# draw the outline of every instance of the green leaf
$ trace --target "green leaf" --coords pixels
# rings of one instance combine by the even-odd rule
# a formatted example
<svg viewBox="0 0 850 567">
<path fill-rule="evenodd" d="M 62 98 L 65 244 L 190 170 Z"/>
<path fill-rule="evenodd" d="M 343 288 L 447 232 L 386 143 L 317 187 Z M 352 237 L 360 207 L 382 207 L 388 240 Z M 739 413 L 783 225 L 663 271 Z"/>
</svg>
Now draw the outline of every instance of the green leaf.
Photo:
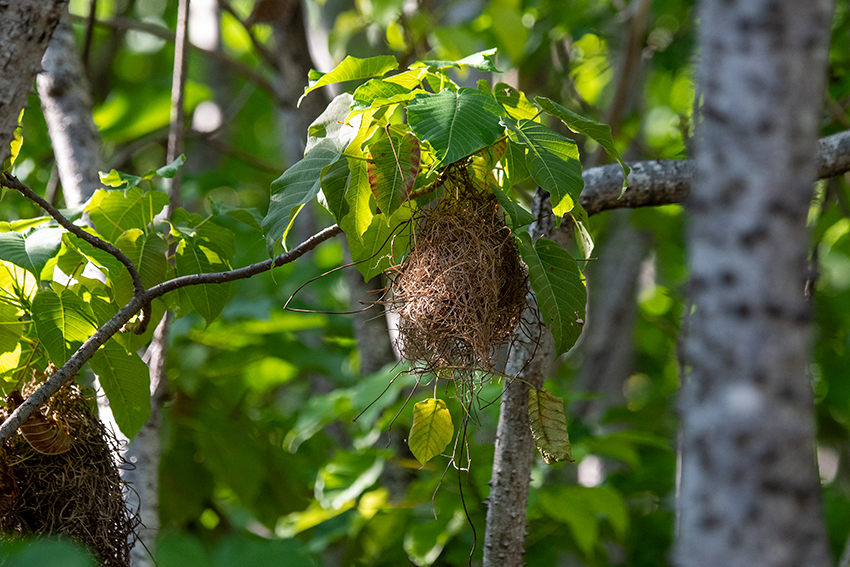
<svg viewBox="0 0 850 567">
<path fill-rule="evenodd" d="M 600 486 L 595 487 L 571 486 L 546 488 L 541 491 L 539 502 L 544 512 L 554 519 L 568 525 L 577 543 L 585 554 L 590 555 L 599 539 L 599 517 L 605 517 L 612 528 L 618 541 L 624 541 L 628 532 L 629 522 L 628 508 L 621 494 L 611 488 Z"/>
<path fill-rule="evenodd" d="M 524 208 L 518 203 L 509 197 L 496 185 L 492 185 L 491 187 L 496 198 L 499 203 L 510 217 L 510 227 L 514 230 L 530 224 L 536 220 L 535 216 Z"/>
<path fill-rule="evenodd" d="M 431 67 L 439 70 L 454 67 L 468 66 L 485 72 L 502 73 L 495 67 L 495 59 L 497 52 L 497 48 L 492 48 L 468 56 L 456 61 L 436 60 L 427 60 L 415 63 L 410 68 L 415 68 L 422 66 Z"/>
<path fill-rule="evenodd" d="M 16 232 L 10 232 L 0 233 L 0 259 L 16 265 L 32 273 L 38 282 L 41 278 L 41 273 L 44 267 L 60 250 L 62 238 L 65 229 L 57 228 L 44 228 L 32 232 L 27 238 Z"/>
<path fill-rule="evenodd" d="M 263 217 L 259 210 L 255 208 L 243 208 L 233 207 L 223 202 L 210 199 L 210 206 L 213 213 L 218 216 L 227 216 L 261 233 L 264 232 L 261 225 Z"/>
<path fill-rule="evenodd" d="M 430 459 L 442 452 L 451 441 L 454 431 L 450 413 L 444 401 L 436 398 L 432 398 L 416 403 L 413 409 L 413 421 L 409 435 L 408 442 L 410 449 L 413 454 L 422 465 L 426 464 Z"/>
<path fill-rule="evenodd" d="M 387 221 L 385 215 L 375 215 L 360 240 L 350 239 L 348 242 L 352 258 L 357 268 L 367 281 L 380 274 L 395 263 L 408 248 L 410 233 L 409 225 L 401 226 L 409 222 L 411 215 L 411 207 L 403 206 Z"/>
<path fill-rule="evenodd" d="M 331 84 L 342 82 L 383 76 L 387 72 L 398 68 L 398 63 L 394 56 L 383 55 L 364 59 L 348 56 L 334 69 L 328 73 L 321 73 L 315 70 L 310 71 L 308 77 L 308 84 L 298 102 L 298 107 L 307 94 L 321 87 Z"/>
<path fill-rule="evenodd" d="M 159 235 L 155 234 L 146 235 L 142 230 L 136 228 L 125 231 L 115 242 L 116 247 L 124 253 L 136 267 L 140 275 L 143 286 L 147 289 L 164 281 L 167 273 L 167 265 L 166 256 L 168 245 Z M 115 299 L 119 307 L 127 304 L 132 297 L 134 289 L 129 272 L 125 269 L 118 274 L 113 287 Z"/>
<path fill-rule="evenodd" d="M 408 87 L 388 80 L 378 79 L 372 79 L 356 89 L 353 94 L 353 99 L 355 103 L 355 108 L 360 109 L 364 109 L 376 106 L 380 106 L 402 102 L 412 99 L 414 95 Z"/>
<path fill-rule="evenodd" d="M 381 211 L 387 215 L 391 215 L 401 206 L 413 187 L 419 171 L 420 157 L 419 141 L 415 137 L 400 126 L 388 126 L 370 146 L 372 161 L 368 165 L 369 182 Z"/>
<path fill-rule="evenodd" d="M 231 230 L 224 228 L 197 214 L 190 213 L 179 207 L 171 214 L 169 221 L 172 225 L 172 235 L 180 239 L 186 238 L 201 239 L 206 241 L 207 245 L 220 253 L 225 260 L 230 261 L 235 255 L 235 235 Z"/>
<path fill-rule="evenodd" d="M 325 140 L 325 147 L 333 147 L 341 152 L 345 149 L 356 136 L 362 120 L 362 116 L 356 116 L 348 120 L 353 99 L 349 93 L 342 93 L 333 99 L 328 106 L 311 124 L 308 128 L 308 136 L 305 149 L 305 155 L 309 154 L 315 146 Z"/>
<path fill-rule="evenodd" d="M 293 225 L 295 218 L 303 206 L 317 196 L 321 188 L 321 181 L 328 167 L 339 159 L 342 150 L 336 149 L 332 141 L 324 140 L 314 147 L 308 155 L 288 169 L 272 185 L 272 194 L 268 212 L 262 223 L 265 234 L 267 250 L 270 256 L 274 254 L 278 242 L 282 241 L 286 250 L 286 238 Z"/>
<path fill-rule="evenodd" d="M 622 159 L 615 147 L 612 136 L 610 126 L 579 115 L 557 103 L 545 97 L 536 97 L 535 100 L 542 108 L 547 113 L 558 118 L 573 131 L 587 136 L 599 143 L 613 159 L 620 163 L 624 173 L 623 193 L 628 185 L 629 168 Z"/>
<path fill-rule="evenodd" d="M 116 422 L 122 433 L 132 440 L 151 416 L 150 386 L 150 374 L 147 366 L 136 353 L 127 353 L 123 347 L 114 341 L 110 340 L 94 354 L 90 362 L 106 395 Z"/>
<path fill-rule="evenodd" d="M 64 289 L 57 292 L 51 289 L 40 290 L 33 301 L 32 312 L 37 336 L 47 350 L 51 361 L 58 367 L 62 366 L 79 346 L 93 334 L 97 327 L 94 316 L 87 304 L 72 291 Z"/>
<path fill-rule="evenodd" d="M 474 89 L 460 87 L 457 91 L 446 89 L 437 94 L 425 93 L 417 94 L 407 108 L 409 125 L 420 141 L 428 141 L 434 149 L 437 159 L 435 167 L 448 165 L 468 155 L 485 146 L 493 144 L 504 129 L 499 122 L 499 108 L 493 97 Z"/>
<path fill-rule="evenodd" d="M 513 186 L 527 179 L 530 175 L 527 165 L 527 154 L 526 146 L 508 139 L 505 155 L 501 161 L 507 178 L 504 186 Z"/>
<path fill-rule="evenodd" d="M 500 82 L 496 84 L 493 91 L 496 99 L 505 110 L 508 116 L 516 120 L 522 119 L 531 120 L 538 116 L 540 110 L 536 105 L 529 101 L 523 92 L 516 89 L 509 85 Z"/>
<path fill-rule="evenodd" d="M 136 187 L 143 179 L 143 177 L 133 175 L 125 173 L 112 169 L 109 173 L 99 172 L 100 181 L 103 184 L 110 187 L 127 189 Z"/>
<path fill-rule="evenodd" d="M 165 178 L 173 178 L 175 177 L 186 160 L 185 155 L 182 154 L 170 163 L 156 170 L 156 175 Z"/>
<path fill-rule="evenodd" d="M 574 230 L 576 242 L 583 258 L 590 258 L 594 245 L 589 229 L 589 219 L 586 211 L 577 201 L 575 206 L 569 213 L 574 223 Z"/>
<path fill-rule="evenodd" d="M 550 465 L 563 460 L 573 461 L 572 457 L 563 400 L 553 395 L 544 389 L 530 389 L 528 395 L 528 416 L 535 443 L 545 462 Z"/>
<path fill-rule="evenodd" d="M 225 271 L 229 269 L 228 263 L 202 240 L 196 239 L 188 239 L 180 242 L 177 247 L 175 255 L 175 261 L 177 272 L 180 276 L 195 274 Z M 191 299 L 193 306 L 208 324 L 219 316 L 230 296 L 231 282 L 217 284 L 205 284 L 186 287 L 187 293 Z"/>
<path fill-rule="evenodd" d="M 503 119 L 502 123 L 508 128 L 511 140 L 525 145 L 528 151 L 527 162 L 532 177 L 544 190 L 549 191 L 554 212 L 558 223 L 563 215 L 570 211 L 577 202 L 584 185 L 576 143 L 543 125 L 530 121 L 517 122 L 511 119 Z"/>
<path fill-rule="evenodd" d="M 0 354 L 12 352 L 16 349 L 23 333 L 23 324 L 19 320 L 19 308 L 4 302 L 0 302 Z"/>
<path fill-rule="evenodd" d="M 357 498 L 366 490 L 378 481 L 384 468 L 384 459 L 371 454 L 358 454 L 347 451 L 336 452 L 333 459 L 319 471 L 316 481 L 314 493 L 316 498 L 324 509 L 339 509 Z"/>
<path fill-rule="evenodd" d="M 438 518 L 429 518 L 424 522 L 417 522 L 405 530 L 403 547 L 411 561 L 418 566 L 431 566 L 437 561 L 445 546 L 452 538 L 461 532 L 466 525 L 466 518 L 463 509 L 455 509 L 451 516 L 442 510 Z"/>
<path fill-rule="evenodd" d="M 113 242 L 124 232 L 133 228 L 145 230 L 153 221 L 154 217 L 169 203 L 168 194 L 157 190 L 144 191 L 137 187 L 133 187 L 126 191 L 106 190 L 97 190 L 85 209 L 98 232 L 108 241 Z"/>
<path fill-rule="evenodd" d="M 544 322 L 552 330 L 557 355 L 566 352 L 575 344 L 582 330 L 585 318 L 586 292 L 584 278 L 575 261 L 570 254 L 554 241 L 540 238 L 533 247 L 529 236 L 527 233 L 520 235 L 520 250 L 522 258 L 529 268 L 529 280 L 536 295 L 538 304 Z"/>
</svg>

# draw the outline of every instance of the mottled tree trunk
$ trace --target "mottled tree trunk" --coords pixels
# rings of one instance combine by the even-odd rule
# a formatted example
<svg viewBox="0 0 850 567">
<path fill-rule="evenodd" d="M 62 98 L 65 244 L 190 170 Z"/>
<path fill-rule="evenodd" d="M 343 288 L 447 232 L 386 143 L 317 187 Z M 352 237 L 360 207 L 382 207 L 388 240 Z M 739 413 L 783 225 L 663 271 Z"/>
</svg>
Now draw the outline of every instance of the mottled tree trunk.
<svg viewBox="0 0 850 567">
<path fill-rule="evenodd" d="M 0 83 L 0 130 L 4 137 L 0 142 L 0 164 L 10 156 L 9 143 L 21 110 L 26 104 L 27 95 L 31 92 L 34 79 L 41 67 L 42 56 L 47 48 L 61 15 L 67 4 L 67 0 L 16 0 L 0 2 L 0 67 L 3 71 L 3 77 Z"/>
<path fill-rule="evenodd" d="M 804 301 L 808 236 L 806 221 L 816 167 L 818 120 L 825 76 L 831 2 L 827 0 L 705 0 L 701 10 L 699 88 L 704 97 L 696 155 L 696 183 L 690 200 L 691 222 L 687 235 L 694 307 L 685 354 L 691 369 L 681 392 L 682 458 L 677 563 L 683 567 L 790 566 L 827 567 L 830 562 L 813 449 L 814 431 L 811 382 L 807 373 L 811 335 L 811 306 Z"/>
</svg>

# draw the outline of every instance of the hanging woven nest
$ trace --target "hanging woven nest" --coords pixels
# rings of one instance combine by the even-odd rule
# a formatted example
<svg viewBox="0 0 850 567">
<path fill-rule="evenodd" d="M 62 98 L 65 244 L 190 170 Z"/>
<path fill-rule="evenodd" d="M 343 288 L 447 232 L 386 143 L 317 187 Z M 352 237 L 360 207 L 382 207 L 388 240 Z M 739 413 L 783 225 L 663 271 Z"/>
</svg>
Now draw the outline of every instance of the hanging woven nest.
<svg viewBox="0 0 850 567">
<path fill-rule="evenodd" d="M 65 535 L 86 546 L 104 567 L 129 567 L 131 549 L 135 541 L 139 518 L 127 509 L 124 498 L 126 485 L 121 478 L 116 460 L 118 443 L 114 436 L 92 412 L 90 400 L 86 399 L 78 386 L 72 384 L 63 388 L 51 399 L 47 408 L 28 419 L 18 434 L 12 436 L 4 448 L 0 448 L 0 539 L 37 535 Z M 0 419 L 5 419 L 22 400 L 12 393 L 5 407 L 0 407 Z M 41 383 L 34 379 L 23 387 L 23 397 L 29 396 Z"/>
<path fill-rule="evenodd" d="M 433 208 L 420 212 L 411 249 L 405 260 L 390 271 L 391 291 L 388 307 L 399 315 L 397 346 L 403 357 L 412 363 L 414 371 L 432 373 L 442 378 L 466 379 L 475 371 L 493 372 L 497 350 L 511 340 L 526 304 L 528 289 L 527 275 L 510 230 L 506 225 L 493 193 L 472 180 L 468 168 L 464 165 L 455 168 L 442 200 Z"/>
</svg>

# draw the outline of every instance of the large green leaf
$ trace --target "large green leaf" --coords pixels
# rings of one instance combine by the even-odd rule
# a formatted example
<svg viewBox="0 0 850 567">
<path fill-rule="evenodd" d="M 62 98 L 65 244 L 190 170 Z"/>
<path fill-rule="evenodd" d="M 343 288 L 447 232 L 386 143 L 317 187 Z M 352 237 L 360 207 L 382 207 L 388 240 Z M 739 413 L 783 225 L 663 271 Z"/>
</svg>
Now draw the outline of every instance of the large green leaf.
<svg viewBox="0 0 850 567">
<path fill-rule="evenodd" d="M 394 56 L 383 55 L 364 59 L 348 56 L 334 69 L 328 73 L 322 73 L 312 69 L 308 75 L 308 85 L 305 89 L 304 94 L 299 98 L 298 107 L 306 95 L 314 90 L 327 85 L 341 82 L 382 76 L 388 72 L 398 68 L 398 63 Z"/>
<path fill-rule="evenodd" d="M 355 137 L 361 125 L 362 117 L 358 115 L 348 120 L 351 106 L 353 102 L 352 94 L 342 93 L 334 98 L 327 107 L 311 124 L 308 128 L 308 135 L 304 154 L 309 154 L 316 145 L 325 139 L 325 147 L 334 147 L 340 151 L 344 150 Z"/>
<path fill-rule="evenodd" d="M 554 213 L 558 223 L 562 216 L 570 211 L 577 202 L 584 185 L 578 151 L 575 142 L 536 122 L 525 120 L 518 122 L 508 118 L 502 121 L 509 131 L 512 140 L 525 145 L 528 152 L 526 159 L 532 177 L 542 188 L 550 193 Z"/>
<path fill-rule="evenodd" d="M 591 556 L 599 538 L 599 517 L 605 517 L 612 528 L 617 539 L 622 542 L 627 534 L 629 523 L 629 515 L 628 508 L 621 494 L 608 487 L 563 486 L 546 488 L 541 491 L 539 501 L 542 509 L 550 517 L 569 526 L 572 535 L 579 547 L 586 555 Z"/>
<path fill-rule="evenodd" d="M 551 328 L 554 338 L 557 355 L 566 352 L 575 344 L 582 330 L 585 319 L 586 291 L 584 278 L 576 262 L 569 253 L 554 241 L 542 238 L 533 246 L 530 237 L 526 232 L 520 236 L 520 250 L 522 258 L 529 268 L 529 280 L 536 295 L 538 304 L 544 323 Z"/>
<path fill-rule="evenodd" d="M 41 280 L 41 272 L 47 262 L 59 252 L 61 244 L 62 235 L 66 230 L 59 228 L 45 228 L 35 231 L 25 238 L 22 234 L 15 232 L 0 233 L 0 259 L 16 265 L 32 273 L 36 280 Z"/>
<path fill-rule="evenodd" d="M 110 340 L 94 354 L 90 362 L 106 395 L 116 422 L 122 433 L 130 439 L 134 438 L 150 417 L 151 412 L 150 391 L 150 376 L 148 367 L 135 352 L 127 353 L 123 347 L 114 341 Z"/>
<path fill-rule="evenodd" d="M 137 227 L 126 231 L 116 239 L 115 244 L 128 258 L 135 266 L 140 275 L 143 286 L 147 289 L 165 280 L 168 265 L 166 259 L 168 244 L 156 233 L 146 234 Z M 126 305 L 132 297 L 134 289 L 129 272 L 125 268 L 118 276 L 113 287 L 116 301 L 119 307 Z"/>
<path fill-rule="evenodd" d="M 456 61 L 436 60 L 427 60 L 415 63 L 410 68 L 416 68 L 420 66 L 432 67 L 438 69 L 445 69 L 455 67 L 468 66 L 485 72 L 502 73 L 495 67 L 496 48 L 491 48 L 468 56 Z"/>
<path fill-rule="evenodd" d="M 450 413 L 444 401 L 436 398 L 432 398 L 415 403 L 413 410 L 413 421 L 408 438 L 408 443 L 411 451 L 416 458 L 423 465 L 435 456 L 440 454 L 451 441 L 454 431 Z"/>
<path fill-rule="evenodd" d="M 368 228 L 374 215 L 373 197 L 368 179 L 366 162 L 355 159 L 343 159 L 336 162 L 330 166 L 322 179 L 322 192 L 324 196 L 323 203 L 332 214 L 349 239 L 354 238 L 361 242 L 361 236 Z"/>
<path fill-rule="evenodd" d="M 535 100 L 542 108 L 547 113 L 558 118 L 573 131 L 587 136 L 599 143 L 613 159 L 620 163 L 624 173 L 623 190 L 628 186 L 628 175 L 630 170 L 617 151 L 613 141 L 610 126 L 579 115 L 557 103 L 545 97 L 536 97 Z"/>
<path fill-rule="evenodd" d="M 209 246 L 219 252 L 225 260 L 230 261 L 235 255 L 235 234 L 230 230 L 222 227 L 196 213 L 190 213 L 179 207 L 171 215 L 169 221 L 172 225 L 172 235 L 178 238 L 189 238 L 205 240 Z"/>
<path fill-rule="evenodd" d="M 535 216 L 524 208 L 520 204 L 509 197 L 497 186 L 497 185 L 493 185 L 492 189 L 497 200 L 510 217 L 510 226 L 514 231 L 537 220 Z"/>
<path fill-rule="evenodd" d="M 573 461 L 571 451 L 563 400 L 553 395 L 544 389 L 535 389 L 531 388 L 528 395 L 528 418 L 536 445 L 547 464 L 551 464 L 565 460 Z"/>
<path fill-rule="evenodd" d="M 539 115 L 540 110 L 537 106 L 527 99 L 524 93 L 505 83 L 497 83 L 493 89 L 493 93 L 496 99 L 505 110 L 508 116 L 516 120 L 525 119 L 530 120 Z"/>
<path fill-rule="evenodd" d="M 63 365 L 78 347 L 94 333 L 97 327 L 94 316 L 87 304 L 72 291 L 62 288 L 58 293 L 52 289 L 46 289 L 38 292 L 33 302 L 32 308 L 37 337 L 44 345 L 52 362 L 58 367 Z"/>
<path fill-rule="evenodd" d="M 0 354 L 12 352 L 16 349 L 21 337 L 23 333 L 23 323 L 19 322 L 18 312 L 18 308 L 5 302 L 0 302 Z"/>
<path fill-rule="evenodd" d="M 144 191 L 138 187 L 134 187 L 125 191 L 121 190 L 97 190 L 85 209 L 98 232 L 108 241 L 115 242 L 119 235 L 130 229 L 144 229 L 153 222 L 154 217 L 169 203 L 168 195 L 164 192 L 152 190 Z"/>
<path fill-rule="evenodd" d="M 444 166 L 456 161 L 495 141 L 504 130 L 499 121 L 500 110 L 493 97 L 474 89 L 460 87 L 457 91 L 446 89 L 437 94 L 425 93 L 417 94 L 407 108 L 409 126 L 420 140 L 429 142 L 434 149 L 437 159 L 435 166 Z"/>
<path fill-rule="evenodd" d="M 406 101 L 412 99 L 415 95 L 409 88 L 399 83 L 381 79 L 372 79 L 356 89 L 353 94 L 356 109 L 365 109 L 374 106 L 382 106 Z"/>
<path fill-rule="evenodd" d="M 348 243 L 352 258 L 365 280 L 375 277 L 394 264 L 407 249 L 410 237 L 409 222 L 412 210 L 406 206 L 402 206 L 387 222 L 384 215 L 374 215 L 368 228 L 362 235 L 361 240 L 349 239 Z"/>
<path fill-rule="evenodd" d="M 178 244 L 175 254 L 175 261 L 177 272 L 180 276 L 195 274 L 225 271 L 229 269 L 229 265 L 220 254 L 208 246 L 204 240 L 198 239 L 185 239 Z M 221 284 L 205 284 L 186 287 L 186 291 L 191 299 L 193 306 L 208 324 L 220 314 L 230 297 L 231 282 Z"/>
<path fill-rule="evenodd" d="M 401 205 L 412 189 L 419 171 L 420 157 L 419 141 L 415 137 L 400 126 L 388 126 L 370 147 L 372 161 L 368 163 L 369 182 L 381 211 L 387 215 L 392 215 Z"/>
</svg>

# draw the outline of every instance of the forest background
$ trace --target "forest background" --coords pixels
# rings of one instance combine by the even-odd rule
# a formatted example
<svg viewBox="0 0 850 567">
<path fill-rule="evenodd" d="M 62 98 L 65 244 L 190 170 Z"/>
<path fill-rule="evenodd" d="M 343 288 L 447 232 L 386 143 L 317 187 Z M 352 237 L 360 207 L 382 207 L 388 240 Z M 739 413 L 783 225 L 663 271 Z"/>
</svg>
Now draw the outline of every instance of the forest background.
<svg viewBox="0 0 850 567">
<path fill-rule="evenodd" d="M 347 261 L 339 238 L 273 273 L 235 283 L 220 317 L 208 325 L 196 312 L 175 320 L 170 328 L 166 364 L 170 400 L 162 408 L 159 508 L 160 529 L 153 547 L 159 565 L 231 565 L 235 556 L 268 565 L 432 565 L 465 565 L 476 534 L 465 521 L 467 512 L 482 537 L 498 404 L 480 409 L 470 430 L 472 466 L 463 476 L 463 502 L 455 474 L 443 478 L 443 464 L 420 467 L 401 442 L 412 419 L 412 404 L 404 402 L 413 383 L 403 375 L 371 406 L 398 371 L 386 334 L 368 332 L 381 317 L 285 312 L 281 307 L 302 283 Z M 310 67 L 327 71 L 345 55 L 395 54 L 403 65 L 425 57 L 452 60 L 496 46 L 503 75 L 458 74 L 458 82 L 504 81 L 610 124 L 620 153 L 629 161 L 690 158 L 693 127 L 695 50 L 694 8 L 690 2 L 638 0 L 631 2 L 356 2 L 193 2 L 189 18 L 190 49 L 185 94 L 186 124 L 180 205 L 236 233 L 234 267 L 268 258 L 262 234 L 224 214 L 228 206 L 267 210 L 270 183 L 301 157 L 307 127 L 327 102 L 316 93 L 296 110 Z M 527 564 L 670 565 L 673 539 L 681 321 L 687 296 L 682 207 L 670 205 L 591 216 L 590 224 L 597 247 L 587 267 L 589 322 L 580 343 L 550 374 L 545 387 L 566 400 L 575 463 L 533 466 L 525 560 Z M 86 68 L 104 153 L 103 171 L 145 172 L 167 164 L 174 46 L 179 3 L 151 0 L 71 2 L 71 25 Z M 850 288 L 850 246 L 846 179 L 839 177 L 819 184 L 810 213 L 816 269 L 817 336 L 811 372 L 816 395 L 818 457 L 833 556 L 846 558 L 850 516 L 847 430 L 850 425 L 850 388 L 846 386 Z M 24 143 L 13 174 L 51 201 L 66 205 L 38 95 L 32 93 L 23 120 Z M 848 9 L 839 1 L 833 22 L 828 85 L 821 125 L 823 136 L 850 128 Z M 347 311 L 365 296 L 354 268 L 319 278 L 302 291 L 291 306 L 318 311 Z M 0 203 L 0 218 L 7 220 L 41 217 L 35 205 L 9 192 Z M 303 212 L 291 241 L 298 242 L 334 221 L 314 205 Z M 607 159 L 594 142 L 575 136 L 586 168 Z M 494 383 L 480 394 L 496 401 L 502 388 Z M 389 449 L 386 430 L 398 412 Z"/>
</svg>

